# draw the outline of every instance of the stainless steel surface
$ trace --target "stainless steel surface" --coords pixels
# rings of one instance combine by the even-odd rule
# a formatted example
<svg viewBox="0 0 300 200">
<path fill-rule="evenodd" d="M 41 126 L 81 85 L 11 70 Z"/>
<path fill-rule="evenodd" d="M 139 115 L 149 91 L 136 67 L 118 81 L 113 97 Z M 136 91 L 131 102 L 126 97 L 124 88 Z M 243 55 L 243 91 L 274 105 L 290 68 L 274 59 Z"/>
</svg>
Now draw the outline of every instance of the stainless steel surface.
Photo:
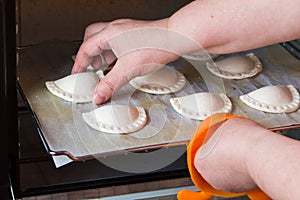
<svg viewBox="0 0 300 200">
<path fill-rule="evenodd" d="M 255 77 L 242 80 L 225 80 L 214 77 L 207 72 L 203 62 L 194 63 L 202 75 L 186 60 L 180 59 L 168 65 L 180 70 L 187 77 L 188 83 L 184 89 L 176 94 L 166 95 L 156 95 L 146 94 L 133 89 L 129 84 L 125 86 L 117 92 L 107 104 L 128 104 L 144 107 L 148 114 L 149 120 L 146 126 L 138 132 L 126 135 L 116 135 L 103 133 L 92 129 L 85 124 L 80 113 L 97 108 L 93 103 L 85 104 L 72 104 L 52 95 L 44 86 L 45 81 L 58 79 L 69 74 L 73 63 L 71 57 L 76 51 L 77 45 L 69 42 L 56 41 L 33 46 L 19 50 L 19 66 L 18 70 L 19 82 L 31 108 L 37 119 L 43 136 L 49 148 L 53 155 L 66 155 L 75 160 L 82 160 L 91 158 L 95 156 L 106 156 L 112 154 L 123 153 L 127 150 L 143 150 L 153 148 L 187 144 L 197 129 L 200 122 L 182 117 L 173 110 L 169 102 L 169 97 L 180 96 L 201 91 L 219 91 L 226 92 L 233 104 L 233 113 L 245 116 L 258 122 L 264 126 L 271 129 L 287 129 L 300 124 L 300 110 L 290 114 L 270 114 L 258 111 L 248 107 L 239 100 L 238 96 L 267 85 L 284 85 L 293 84 L 300 92 L 300 61 L 294 58 L 280 46 L 276 45 L 251 51 L 261 59 L 264 68 L 262 73 Z M 210 79 L 209 83 L 205 83 L 204 79 Z"/>
</svg>

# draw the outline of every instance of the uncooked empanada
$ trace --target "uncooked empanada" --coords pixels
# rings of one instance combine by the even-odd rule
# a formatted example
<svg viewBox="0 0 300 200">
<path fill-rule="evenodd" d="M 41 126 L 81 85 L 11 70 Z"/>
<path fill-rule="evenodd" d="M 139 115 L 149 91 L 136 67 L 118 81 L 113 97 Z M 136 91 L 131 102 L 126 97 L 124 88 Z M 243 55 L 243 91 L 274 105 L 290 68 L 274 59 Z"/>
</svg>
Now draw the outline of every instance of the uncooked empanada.
<svg viewBox="0 0 300 200">
<path fill-rule="evenodd" d="M 174 69 L 167 67 L 165 67 L 155 72 L 148 75 L 137 77 L 131 80 L 130 83 L 135 88 L 147 93 L 156 94 L 163 94 L 174 93 L 180 90 L 184 87 L 185 83 L 185 78 L 183 74 L 179 72 Z"/>
<path fill-rule="evenodd" d="M 219 61 L 217 61 L 214 63 L 206 63 L 206 65 L 209 71 L 210 71 L 215 75 L 223 78 L 230 79 L 242 79 L 252 77 L 259 73 L 262 69 L 262 64 L 258 58 L 252 53 L 251 53 L 244 55 L 232 56 Z"/>
<path fill-rule="evenodd" d="M 90 112 L 82 114 L 84 121 L 91 127 L 99 131 L 110 133 L 123 133 L 123 134 L 127 133 L 134 132 L 140 129 L 145 125 L 147 121 L 147 117 L 144 108 L 140 107 L 134 107 L 126 105 L 105 105 L 107 106 L 102 106 Z"/>
<path fill-rule="evenodd" d="M 47 81 L 45 84 L 48 90 L 53 94 L 67 101 L 69 101 L 77 103 L 84 103 L 91 102 L 93 98 L 93 93 L 96 86 L 103 77 L 103 72 L 104 71 L 100 70 L 95 73 L 96 72 L 87 72 L 75 74 L 72 74 L 62 78 L 55 81 Z"/>
<path fill-rule="evenodd" d="M 273 113 L 288 113 L 296 111 L 299 108 L 300 104 L 300 100 L 298 91 L 291 85 L 287 85 L 289 86 L 267 86 L 253 91 L 247 94 L 243 95 L 240 96 L 240 99 L 247 105 L 255 109 L 266 112 Z"/>
<path fill-rule="evenodd" d="M 190 52 L 192 53 L 182 55 L 182 57 L 187 59 L 201 61 L 206 61 L 211 60 L 219 56 L 218 54 L 210 54 L 200 50 L 201 51 Z"/>
<path fill-rule="evenodd" d="M 232 108 L 232 104 L 230 100 L 226 95 L 222 93 L 218 93 L 200 92 L 201 93 L 197 93 L 177 98 L 171 98 L 170 101 L 171 104 L 176 111 L 186 117 L 193 119 L 199 120 L 203 120 L 209 116 L 216 113 L 227 113 L 231 112 Z"/>
</svg>

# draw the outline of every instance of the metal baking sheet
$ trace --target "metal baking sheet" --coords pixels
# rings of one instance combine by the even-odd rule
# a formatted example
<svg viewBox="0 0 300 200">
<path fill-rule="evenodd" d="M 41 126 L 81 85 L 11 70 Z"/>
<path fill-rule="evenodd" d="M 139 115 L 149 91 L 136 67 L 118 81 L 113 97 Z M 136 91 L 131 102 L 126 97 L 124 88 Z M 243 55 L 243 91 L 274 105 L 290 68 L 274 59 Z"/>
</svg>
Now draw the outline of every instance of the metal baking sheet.
<svg viewBox="0 0 300 200">
<path fill-rule="evenodd" d="M 96 156 L 105 156 L 119 153 L 129 150 L 142 150 L 167 146 L 187 144 L 201 122 L 184 118 L 174 111 L 169 102 L 169 97 L 180 96 L 202 91 L 225 92 L 233 102 L 233 113 L 245 116 L 258 122 L 267 128 L 274 129 L 284 129 L 300 126 L 300 110 L 290 114 L 269 114 L 252 109 L 243 104 L 238 97 L 241 95 L 267 85 L 284 85 L 293 84 L 300 92 L 300 62 L 279 45 L 275 45 L 251 51 L 262 61 L 264 69 L 262 73 L 252 78 L 240 80 L 225 80 L 215 77 L 206 70 L 204 62 L 189 62 L 181 58 L 167 65 L 180 71 L 186 76 L 188 84 L 179 93 L 167 95 L 153 95 L 140 92 L 127 85 L 120 89 L 107 104 L 127 104 L 144 107 L 148 113 L 149 121 L 143 129 L 135 133 L 123 135 L 108 134 L 94 130 L 86 125 L 82 118 L 81 113 L 97 108 L 93 103 L 83 104 L 72 104 L 52 95 L 44 86 L 45 81 L 58 79 L 69 74 L 73 63 L 71 56 L 76 53 L 78 45 L 70 42 L 54 41 L 29 47 L 18 50 L 18 77 L 21 88 L 38 122 L 42 137 L 49 152 L 54 155 L 66 155 L 75 160 L 83 160 L 92 158 Z M 240 52 L 244 54 L 249 52 Z"/>
</svg>

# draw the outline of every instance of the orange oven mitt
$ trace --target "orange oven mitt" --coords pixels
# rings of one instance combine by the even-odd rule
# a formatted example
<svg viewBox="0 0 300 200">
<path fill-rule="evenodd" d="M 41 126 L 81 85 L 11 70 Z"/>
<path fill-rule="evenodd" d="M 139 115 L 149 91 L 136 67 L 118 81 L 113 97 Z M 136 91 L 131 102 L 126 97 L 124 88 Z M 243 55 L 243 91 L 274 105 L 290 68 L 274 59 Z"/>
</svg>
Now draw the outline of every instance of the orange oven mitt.
<svg viewBox="0 0 300 200">
<path fill-rule="evenodd" d="M 207 182 L 203 178 L 196 169 L 194 165 L 194 158 L 197 151 L 203 143 L 207 135 L 209 128 L 217 124 L 225 121 L 231 118 L 244 118 L 244 117 L 231 114 L 219 113 L 211 116 L 205 119 L 201 124 L 197 132 L 192 139 L 189 144 L 187 148 L 187 162 L 190 175 L 192 180 L 195 185 L 200 191 L 198 192 L 187 190 L 181 190 L 177 196 L 179 200 L 210 200 L 213 196 L 226 197 L 234 197 L 238 196 L 247 195 L 252 200 L 269 200 L 270 198 L 264 193 L 259 189 L 249 191 L 241 193 L 234 193 L 218 190 L 214 188 Z"/>
</svg>

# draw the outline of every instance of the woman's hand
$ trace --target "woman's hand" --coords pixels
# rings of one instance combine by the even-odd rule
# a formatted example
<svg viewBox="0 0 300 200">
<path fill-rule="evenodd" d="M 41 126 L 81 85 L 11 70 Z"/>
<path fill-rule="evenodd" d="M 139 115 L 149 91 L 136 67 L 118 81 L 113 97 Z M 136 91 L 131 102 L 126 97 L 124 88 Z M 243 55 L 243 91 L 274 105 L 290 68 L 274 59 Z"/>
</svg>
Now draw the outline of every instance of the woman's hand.
<svg viewBox="0 0 300 200">
<path fill-rule="evenodd" d="M 232 118 L 223 123 L 197 152 L 195 156 L 194 163 L 197 170 L 206 181 L 216 189 L 231 192 L 245 192 L 259 187 L 263 191 L 272 199 L 299 199 L 300 195 L 299 187 L 300 167 L 300 159 L 299 155 L 300 147 L 300 141 L 292 139 L 269 130 L 263 127 L 257 123 L 248 119 L 242 119 Z"/>
<path fill-rule="evenodd" d="M 103 65 L 99 55 L 101 54 L 109 65 L 116 57 L 118 60 L 112 71 L 99 83 L 95 91 L 95 103 L 99 104 L 104 102 L 111 97 L 112 93 L 136 76 L 142 75 L 157 70 L 165 64 L 176 59 L 179 55 L 203 48 L 209 53 L 224 54 L 243 51 L 285 41 L 296 39 L 300 37 L 300 27 L 296 19 L 300 18 L 299 5 L 299 0 L 288 0 L 283 7 L 281 0 L 258 0 L 254 1 L 240 0 L 230 0 L 224 1 L 212 0 L 200 1 L 193 1 L 180 9 L 168 18 L 155 21 L 144 21 L 124 19 L 117 20 L 107 23 L 97 23 L 90 26 L 86 29 L 84 40 L 77 54 L 72 73 L 84 72 L 86 68 L 90 63 L 94 68 L 98 68 Z M 278 9 L 284 14 L 278 16 Z"/>
<path fill-rule="evenodd" d="M 243 192 L 257 188 L 257 185 L 250 176 L 247 167 L 247 157 L 249 152 L 252 148 L 251 145 L 255 146 L 255 143 L 259 136 L 267 131 L 258 124 L 252 121 L 247 119 L 234 118 L 228 120 L 222 124 L 215 130 L 213 134 L 201 148 L 197 151 L 194 162 L 196 168 L 203 178 L 216 189 L 231 192 Z"/>
<path fill-rule="evenodd" d="M 160 33 L 164 33 L 167 28 L 167 19 L 156 21 L 141 21 L 125 19 L 117 20 L 110 23 L 98 23 L 90 25 L 86 30 L 84 37 L 84 41 L 81 46 L 76 56 L 76 59 L 71 73 L 77 73 L 85 71 L 88 65 L 90 64 L 97 69 L 103 65 L 101 57 L 99 55 L 101 54 L 108 65 L 118 58 L 118 60 L 113 68 L 100 82 L 96 87 L 94 94 L 94 101 L 96 104 L 100 104 L 108 100 L 116 90 L 128 82 L 134 77 L 144 75 L 157 70 L 169 62 L 176 59 L 178 56 L 171 50 L 163 49 L 168 46 L 169 41 L 167 34 L 164 36 Z M 154 36 L 160 34 L 159 38 Z"/>
</svg>

